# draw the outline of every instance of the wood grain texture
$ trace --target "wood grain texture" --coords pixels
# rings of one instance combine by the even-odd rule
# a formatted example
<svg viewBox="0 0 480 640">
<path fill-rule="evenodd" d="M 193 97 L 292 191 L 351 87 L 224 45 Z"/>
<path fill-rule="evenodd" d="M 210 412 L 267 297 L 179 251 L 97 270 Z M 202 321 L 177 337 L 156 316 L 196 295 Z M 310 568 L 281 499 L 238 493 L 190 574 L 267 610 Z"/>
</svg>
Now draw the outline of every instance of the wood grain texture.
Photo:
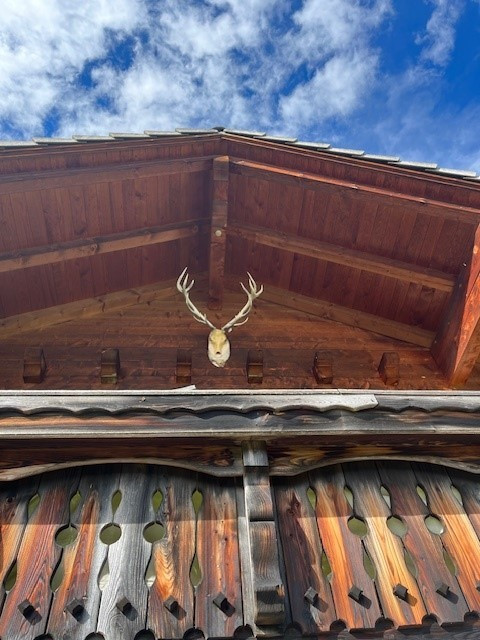
<svg viewBox="0 0 480 640">
<path fill-rule="evenodd" d="M 229 161 L 228 156 L 221 156 L 213 160 L 212 176 L 213 180 L 212 193 L 212 205 L 209 262 L 209 308 L 218 309 L 222 308 L 224 283 L 226 240 L 226 232 L 228 216 L 229 184 Z"/>
<path fill-rule="evenodd" d="M 275 495 L 278 518 L 278 525 L 282 543 L 292 618 L 292 622 L 300 627 L 303 633 L 307 635 L 328 631 L 337 618 L 330 585 L 322 570 L 322 555 L 323 551 L 314 511 L 307 497 L 307 491 L 309 487 L 307 476 L 292 480 L 275 482 Z M 313 604 L 306 600 L 305 593 L 312 588 L 318 595 Z"/>
</svg>

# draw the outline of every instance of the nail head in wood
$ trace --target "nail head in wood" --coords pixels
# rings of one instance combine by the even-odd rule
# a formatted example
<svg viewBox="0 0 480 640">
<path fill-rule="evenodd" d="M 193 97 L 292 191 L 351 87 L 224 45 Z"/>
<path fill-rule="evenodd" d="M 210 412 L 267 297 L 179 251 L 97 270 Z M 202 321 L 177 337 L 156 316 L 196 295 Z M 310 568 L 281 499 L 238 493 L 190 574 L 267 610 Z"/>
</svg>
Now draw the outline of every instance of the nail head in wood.
<svg viewBox="0 0 480 640">
<path fill-rule="evenodd" d="M 127 616 L 131 613 L 133 609 L 133 605 L 131 603 L 126 597 L 122 597 L 121 599 L 117 601 L 116 606 L 125 616 Z"/>
<path fill-rule="evenodd" d="M 331 354 L 323 351 L 315 352 L 312 371 L 317 384 L 331 384 L 333 381 L 333 359 Z"/>
<path fill-rule="evenodd" d="M 449 596 L 450 591 L 450 587 L 446 584 L 442 583 L 437 586 L 436 591 L 439 594 L 445 598 Z"/>
<path fill-rule="evenodd" d="M 309 587 L 305 593 L 304 596 L 305 600 L 311 605 L 315 605 L 317 601 L 319 596 L 317 591 L 311 587 Z"/>
<path fill-rule="evenodd" d="M 36 613 L 35 607 L 32 605 L 28 599 L 26 599 L 18 605 L 18 609 L 23 616 L 29 621 L 33 619 Z"/>
<path fill-rule="evenodd" d="M 179 604 L 177 600 L 172 596 L 169 596 L 164 602 L 164 606 L 169 612 L 173 614 L 177 613 L 179 608 Z"/>
<path fill-rule="evenodd" d="M 46 369 L 46 361 L 44 355 L 43 349 L 39 348 L 26 348 L 24 354 L 23 377 L 24 383 L 40 383 L 44 380 Z"/>
<path fill-rule="evenodd" d="M 224 594 L 220 592 L 217 595 L 213 600 L 213 604 L 223 612 L 225 613 L 229 609 L 230 605 L 227 598 Z"/>
<path fill-rule="evenodd" d="M 399 383 L 399 356 L 397 352 L 384 352 L 378 367 L 378 371 L 381 378 L 386 385 L 391 385 Z"/>
<path fill-rule="evenodd" d="M 82 601 L 78 599 L 74 599 L 67 604 L 66 609 L 74 618 L 78 620 L 82 615 L 84 611 L 84 606 Z"/>
<path fill-rule="evenodd" d="M 260 350 L 252 350 L 248 351 L 246 367 L 247 373 L 247 380 L 250 385 L 255 383 L 259 384 L 263 382 L 264 369 L 263 356 L 263 352 Z"/>
<path fill-rule="evenodd" d="M 394 588 L 393 591 L 394 595 L 398 597 L 398 598 L 402 600 L 406 600 L 407 598 L 408 590 L 405 586 L 401 584 L 397 584 Z"/>
<path fill-rule="evenodd" d="M 354 584 L 349 591 L 348 596 L 355 601 L 359 603 L 362 597 L 363 591 L 356 586 Z"/>
<path fill-rule="evenodd" d="M 102 350 L 101 359 L 101 370 L 100 375 L 102 384 L 116 384 L 120 376 L 120 358 L 118 349 L 110 348 Z"/>
<path fill-rule="evenodd" d="M 177 352 L 176 375 L 176 380 L 177 384 L 190 384 L 192 379 L 192 358 L 191 351 L 178 349 Z"/>
</svg>

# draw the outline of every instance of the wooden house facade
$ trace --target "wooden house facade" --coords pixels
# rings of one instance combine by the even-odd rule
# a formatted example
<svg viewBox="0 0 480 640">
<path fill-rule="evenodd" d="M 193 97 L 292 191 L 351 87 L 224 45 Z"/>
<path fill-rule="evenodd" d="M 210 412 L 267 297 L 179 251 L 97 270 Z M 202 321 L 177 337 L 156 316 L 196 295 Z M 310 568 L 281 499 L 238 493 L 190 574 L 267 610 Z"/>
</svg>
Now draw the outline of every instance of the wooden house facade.
<svg viewBox="0 0 480 640">
<path fill-rule="evenodd" d="M 0 145 L 0 640 L 196 640 L 202 638 L 324 638 L 335 639 L 480 638 L 480 325 L 480 182 L 476 175 L 310 143 L 218 128 L 206 131 L 151 132 Z M 226 327 L 244 306 L 250 273 L 258 287 L 247 322 L 228 333 L 231 353 L 224 366 L 213 366 L 207 354 L 208 326 Z M 183 268 L 196 281 L 188 292 L 190 309 L 178 287 Z"/>
</svg>

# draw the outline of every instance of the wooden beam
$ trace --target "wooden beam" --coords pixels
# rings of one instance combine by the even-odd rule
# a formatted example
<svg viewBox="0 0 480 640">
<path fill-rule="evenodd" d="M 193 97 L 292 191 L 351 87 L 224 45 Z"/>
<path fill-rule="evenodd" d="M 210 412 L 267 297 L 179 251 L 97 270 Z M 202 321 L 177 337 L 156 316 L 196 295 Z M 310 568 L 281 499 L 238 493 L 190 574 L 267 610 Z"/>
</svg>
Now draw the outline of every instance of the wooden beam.
<svg viewBox="0 0 480 640">
<path fill-rule="evenodd" d="M 466 382 L 480 354 L 480 224 L 475 233 L 470 257 L 458 279 L 450 300 L 447 312 L 437 332 L 432 348 L 432 353 L 439 366 L 452 386 L 460 386 Z"/>
<path fill-rule="evenodd" d="M 76 320 L 90 318 L 100 315 L 105 312 L 117 310 L 138 304 L 167 299 L 177 294 L 176 279 L 131 289 L 119 291 L 94 298 L 90 298 L 0 319 L 0 339 L 27 331 L 38 330 L 71 320 Z"/>
<path fill-rule="evenodd" d="M 248 161 L 240 159 L 231 159 L 231 172 L 242 176 L 272 181 L 317 191 L 324 191 L 334 189 L 348 190 L 353 200 L 364 202 L 375 196 L 376 201 L 388 206 L 392 205 L 405 208 L 406 204 L 416 205 L 415 212 L 422 211 L 427 215 L 432 215 L 469 223 L 476 224 L 480 217 L 480 209 L 476 208 L 453 204 L 366 185 L 358 184 L 354 182 L 327 177 L 309 173 L 296 171 Z"/>
<path fill-rule="evenodd" d="M 282 306 L 300 311 L 319 317 L 331 320 L 370 331 L 382 335 L 425 347 L 430 347 L 434 337 L 433 332 L 367 313 L 303 295 L 266 285 L 262 295 L 262 299 Z"/>
<path fill-rule="evenodd" d="M 324 242 L 287 234 L 251 225 L 230 223 L 227 228 L 227 234 L 267 246 L 362 270 L 437 289 L 442 291 L 451 292 L 455 282 L 455 277 L 436 270 L 406 263 L 401 261 L 347 248 Z"/>
<path fill-rule="evenodd" d="M 229 156 L 222 156 L 214 159 L 213 164 L 213 201 L 211 225 L 211 232 L 209 266 L 209 309 L 221 309 L 223 300 L 226 242 L 226 232 L 228 212 L 229 168 Z"/>
<path fill-rule="evenodd" d="M 146 178 L 154 176 L 209 171 L 212 165 L 212 155 L 207 157 L 171 160 L 128 163 L 99 166 L 80 167 L 69 169 L 10 174 L 0 177 L 0 194 L 48 189 L 67 188 L 102 182 L 119 181 L 126 179 Z"/>
<path fill-rule="evenodd" d="M 172 241 L 197 235 L 201 227 L 207 223 L 205 219 L 197 218 L 179 223 L 168 225 L 143 228 L 110 235 L 90 238 L 84 238 L 63 243 L 37 247 L 10 252 L 0 254 L 0 274 L 14 270 L 62 262 L 68 260 L 108 253 Z"/>
</svg>

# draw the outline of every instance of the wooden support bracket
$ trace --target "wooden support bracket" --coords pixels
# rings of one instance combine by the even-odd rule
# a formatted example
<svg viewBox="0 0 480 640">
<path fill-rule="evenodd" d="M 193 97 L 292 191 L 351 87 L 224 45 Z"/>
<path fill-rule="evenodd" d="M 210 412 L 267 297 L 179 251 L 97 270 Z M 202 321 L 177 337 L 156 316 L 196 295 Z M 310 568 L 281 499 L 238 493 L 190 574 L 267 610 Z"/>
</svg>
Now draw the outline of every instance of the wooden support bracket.
<svg viewBox="0 0 480 640">
<path fill-rule="evenodd" d="M 331 354 L 325 351 L 320 351 L 315 353 L 312 371 L 317 384 L 333 384 L 333 358 Z"/>
<path fill-rule="evenodd" d="M 378 367 L 378 371 L 381 378 L 386 385 L 393 385 L 399 383 L 399 354 L 396 352 L 384 352 Z"/>
<path fill-rule="evenodd" d="M 101 358 L 100 376 L 102 384 L 116 384 L 120 376 L 120 361 L 119 350 L 114 348 L 110 348 L 102 351 Z"/>
<path fill-rule="evenodd" d="M 247 380 L 250 385 L 255 383 L 260 384 L 263 382 L 264 367 L 263 360 L 263 352 L 260 350 L 250 350 L 247 355 L 246 369 L 247 375 Z"/>
<path fill-rule="evenodd" d="M 177 353 L 176 374 L 175 372 L 176 380 L 176 384 L 182 384 L 187 385 L 191 383 L 192 377 L 192 358 L 191 351 L 179 349 L 178 348 Z"/>
<path fill-rule="evenodd" d="M 262 628 L 263 633 L 276 634 L 285 621 L 284 588 L 281 580 L 277 537 L 269 473 L 268 459 L 264 442 L 242 442 L 244 469 L 244 487 L 245 509 L 249 538 L 248 542 L 249 550 L 248 556 L 253 584 L 254 616 L 254 624 Z"/>
<path fill-rule="evenodd" d="M 44 380 L 46 369 L 46 361 L 44 355 L 43 349 L 39 348 L 27 348 L 24 354 L 23 379 L 25 383 L 40 383 Z"/>
</svg>

